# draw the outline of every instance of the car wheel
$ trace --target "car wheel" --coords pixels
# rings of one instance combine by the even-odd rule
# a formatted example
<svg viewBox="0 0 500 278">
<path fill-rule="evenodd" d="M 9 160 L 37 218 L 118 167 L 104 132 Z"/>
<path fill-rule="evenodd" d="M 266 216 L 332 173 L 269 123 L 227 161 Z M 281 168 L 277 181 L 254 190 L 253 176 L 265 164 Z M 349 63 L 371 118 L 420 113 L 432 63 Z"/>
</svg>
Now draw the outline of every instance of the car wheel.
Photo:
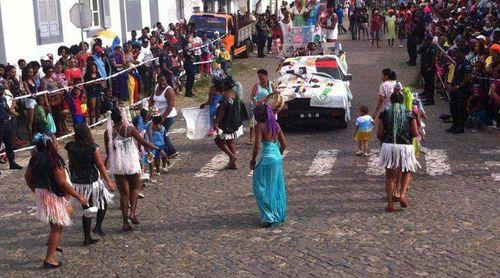
<svg viewBox="0 0 500 278">
<path fill-rule="evenodd" d="M 337 121 L 337 127 L 341 129 L 344 129 L 348 127 L 348 124 L 346 120 L 345 119 L 345 110 L 343 110 Z"/>
</svg>

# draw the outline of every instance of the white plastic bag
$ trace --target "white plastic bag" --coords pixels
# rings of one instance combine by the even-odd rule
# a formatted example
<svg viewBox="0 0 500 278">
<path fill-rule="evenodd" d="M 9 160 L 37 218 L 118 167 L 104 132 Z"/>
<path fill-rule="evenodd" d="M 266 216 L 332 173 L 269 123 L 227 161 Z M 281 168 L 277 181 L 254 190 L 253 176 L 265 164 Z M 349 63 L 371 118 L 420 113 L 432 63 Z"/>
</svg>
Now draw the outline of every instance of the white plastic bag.
<svg viewBox="0 0 500 278">
<path fill-rule="evenodd" d="M 207 107 L 203 109 L 198 108 L 194 107 L 186 108 L 182 109 L 182 113 L 185 119 L 186 123 L 186 134 L 188 139 L 193 140 L 198 140 L 206 138 L 211 128 L 209 108 Z"/>
</svg>

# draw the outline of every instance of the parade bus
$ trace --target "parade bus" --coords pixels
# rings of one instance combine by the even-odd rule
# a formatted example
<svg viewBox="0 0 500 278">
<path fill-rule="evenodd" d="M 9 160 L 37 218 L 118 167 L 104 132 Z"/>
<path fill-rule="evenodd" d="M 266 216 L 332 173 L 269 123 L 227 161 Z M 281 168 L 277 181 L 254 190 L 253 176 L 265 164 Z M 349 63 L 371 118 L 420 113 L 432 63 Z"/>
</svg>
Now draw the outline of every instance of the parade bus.
<svg viewBox="0 0 500 278">
<path fill-rule="evenodd" d="M 194 25 L 197 31 L 197 35 L 200 36 L 205 33 L 209 39 L 214 39 L 216 31 L 221 38 L 221 42 L 223 43 L 227 50 L 231 51 L 232 57 L 247 57 L 253 50 L 252 36 L 255 29 L 255 23 L 247 21 L 239 21 L 237 16 L 231 14 L 221 13 L 195 13 L 190 18 L 189 23 Z"/>
</svg>

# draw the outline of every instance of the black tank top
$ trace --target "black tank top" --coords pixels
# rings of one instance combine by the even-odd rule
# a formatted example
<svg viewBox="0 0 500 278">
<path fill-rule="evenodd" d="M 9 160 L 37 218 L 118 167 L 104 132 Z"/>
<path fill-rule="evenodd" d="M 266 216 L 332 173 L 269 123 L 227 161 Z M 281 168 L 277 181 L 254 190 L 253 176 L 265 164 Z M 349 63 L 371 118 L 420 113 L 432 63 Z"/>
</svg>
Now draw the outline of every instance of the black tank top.
<svg viewBox="0 0 500 278">
<path fill-rule="evenodd" d="M 47 189 L 51 191 L 55 194 L 59 196 L 66 196 L 66 194 L 59 186 L 56 181 L 54 176 L 53 171 L 49 166 L 49 162 L 46 154 L 42 153 L 37 153 L 31 158 L 30 162 L 32 169 L 33 173 L 32 178 L 34 183 L 34 187 L 40 189 Z"/>
</svg>

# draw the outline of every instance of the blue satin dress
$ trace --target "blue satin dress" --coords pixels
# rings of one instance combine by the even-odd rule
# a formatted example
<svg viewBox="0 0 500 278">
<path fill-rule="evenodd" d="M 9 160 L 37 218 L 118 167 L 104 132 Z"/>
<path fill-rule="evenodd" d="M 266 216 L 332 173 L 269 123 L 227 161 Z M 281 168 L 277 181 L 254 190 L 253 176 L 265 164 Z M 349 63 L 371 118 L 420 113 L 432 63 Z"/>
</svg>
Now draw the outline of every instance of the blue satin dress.
<svg viewBox="0 0 500 278">
<path fill-rule="evenodd" d="M 285 183 L 282 164 L 282 157 L 277 142 L 262 141 L 262 154 L 261 159 L 254 170 L 253 175 L 253 189 L 259 209 L 261 218 L 264 223 L 274 226 L 278 225 L 286 220 L 286 194 Z"/>
</svg>

